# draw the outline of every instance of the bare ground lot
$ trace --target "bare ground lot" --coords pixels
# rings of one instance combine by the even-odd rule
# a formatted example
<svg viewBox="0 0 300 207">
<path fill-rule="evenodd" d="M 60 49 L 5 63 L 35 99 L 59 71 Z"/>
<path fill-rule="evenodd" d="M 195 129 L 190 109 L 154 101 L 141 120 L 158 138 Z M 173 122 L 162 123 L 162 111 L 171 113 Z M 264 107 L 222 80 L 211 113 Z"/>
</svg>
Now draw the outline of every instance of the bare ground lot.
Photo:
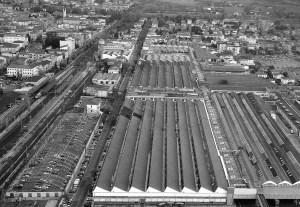
<svg viewBox="0 0 300 207">
<path fill-rule="evenodd" d="M 213 73 L 215 74 L 209 73 L 211 74 L 205 74 L 205 77 L 207 82 L 210 89 L 215 90 L 227 90 L 248 91 L 264 91 L 266 87 L 275 87 L 275 85 L 264 79 L 256 77 L 256 76 L 251 74 L 247 75 L 231 74 L 225 74 Z"/>
<path fill-rule="evenodd" d="M 183 0 L 185 1 L 181 0 L 157 0 L 157 2 L 171 3 L 183 5 L 189 6 L 187 5 L 194 5 L 198 4 L 198 1 L 192 0 Z"/>
</svg>

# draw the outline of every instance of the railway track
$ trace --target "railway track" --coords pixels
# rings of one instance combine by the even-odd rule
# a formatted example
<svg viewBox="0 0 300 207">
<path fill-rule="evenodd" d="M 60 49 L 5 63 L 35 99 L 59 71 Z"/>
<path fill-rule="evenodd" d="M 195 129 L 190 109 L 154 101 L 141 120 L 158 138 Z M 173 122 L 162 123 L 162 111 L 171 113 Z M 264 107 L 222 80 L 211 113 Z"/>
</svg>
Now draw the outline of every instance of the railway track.
<svg viewBox="0 0 300 207">
<path fill-rule="evenodd" d="M 66 103 L 69 103 L 74 98 L 77 93 L 79 88 L 82 88 L 83 84 L 87 80 L 87 76 L 91 76 L 90 71 L 81 73 L 81 76 L 77 77 L 75 76 L 69 86 L 67 86 L 61 94 L 57 96 L 54 96 L 54 101 L 50 101 L 49 105 L 46 110 L 35 122 L 28 131 L 27 133 L 22 136 L 14 147 L 0 161 L 0 177 L 1 189 L 6 189 L 11 181 L 12 181 L 18 172 L 24 165 L 27 161 L 34 153 L 34 151 L 31 152 L 31 150 L 38 141 L 45 131 L 47 126 L 53 122 L 54 118 L 60 113 L 62 109 L 66 107 Z M 74 70 L 71 66 L 68 70 Z M 81 54 L 78 58 L 82 58 Z M 59 77 L 63 78 L 66 76 L 61 76 Z M 72 88 L 74 93 L 69 93 L 72 92 Z M 44 98 L 43 96 L 39 99 Z M 89 52 L 88 50 L 85 52 Z M 76 61 L 77 59 L 73 60 Z"/>
</svg>

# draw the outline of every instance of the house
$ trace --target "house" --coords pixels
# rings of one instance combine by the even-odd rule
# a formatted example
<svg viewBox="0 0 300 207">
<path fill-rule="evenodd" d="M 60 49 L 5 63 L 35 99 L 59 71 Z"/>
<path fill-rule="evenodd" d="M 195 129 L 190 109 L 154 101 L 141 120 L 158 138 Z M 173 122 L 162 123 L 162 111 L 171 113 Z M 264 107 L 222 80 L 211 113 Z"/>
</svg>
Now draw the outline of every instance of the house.
<svg viewBox="0 0 300 207">
<path fill-rule="evenodd" d="M 235 54 L 233 55 L 236 55 L 240 54 L 241 49 L 241 45 L 240 47 L 239 43 L 234 43 L 232 44 L 228 44 L 227 46 L 227 50 L 231 51 Z"/>
<path fill-rule="evenodd" d="M 218 51 L 220 52 L 229 51 L 233 52 L 234 55 L 238 55 L 240 52 L 241 48 L 240 44 L 236 42 L 237 43 L 227 42 L 221 42 L 223 41 L 217 43 Z"/>
<path fill-rule="evenodd" d="M 286 85 L 291 84 L 295 84 L 295 79 L 288 77 L 282 77 L 281 80 L 281 84 Z"/>
<path fill-rule="evenodd" d="M 269 76 L 264 72 L 260 71 L 256 73 L 257 77 L 266 78 Z"/>
<path fill-rule="evenodd" d="M 98 116 L 102 114 L 101 110 L 102 100 L 99 98 L 97 98 L 89 96 L 81 96 L 80 100 L 79 102 L 81 106 L 85 108 L 87 115 L 92 116 Z"/>
</svg>

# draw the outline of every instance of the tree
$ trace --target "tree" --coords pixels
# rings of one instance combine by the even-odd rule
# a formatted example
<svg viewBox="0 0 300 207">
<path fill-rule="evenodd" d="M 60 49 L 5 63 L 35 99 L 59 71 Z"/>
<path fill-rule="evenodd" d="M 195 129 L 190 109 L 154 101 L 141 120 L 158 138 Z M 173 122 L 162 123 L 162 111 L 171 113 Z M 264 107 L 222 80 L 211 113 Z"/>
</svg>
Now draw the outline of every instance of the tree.
<svg viewBox="0 0 300 207">
<path fill-rule="evenodd" d="M 71 13 L 76 14 L 82 14 L 82 12 L 81 8 L 77 7 L 73 8 L 71 11 Z"/>
<path fill-rule="evenodd" d="M 63 38 L 56 35 L 56 33 L 47 33 L 47 36 L 45 42 L 45 47 L 52 46 L 52 48 L 59 48 L 60 46 L 60 40 L 63 40 Z"/>
<path fill-rule="evenodd" d="M 268 69 L 266 73 L 268 78 L 273 79 L 273 75 L 271 69 Z M 273 65 L 273 67 L 274 67 L 274 66 Z"/>
<path fill-rule="evenodd" d="M 228 80 L 224 79 L 223 79 L 218 82 L 222 85 L 227 85 L 228 84 Z"/>
</svg>

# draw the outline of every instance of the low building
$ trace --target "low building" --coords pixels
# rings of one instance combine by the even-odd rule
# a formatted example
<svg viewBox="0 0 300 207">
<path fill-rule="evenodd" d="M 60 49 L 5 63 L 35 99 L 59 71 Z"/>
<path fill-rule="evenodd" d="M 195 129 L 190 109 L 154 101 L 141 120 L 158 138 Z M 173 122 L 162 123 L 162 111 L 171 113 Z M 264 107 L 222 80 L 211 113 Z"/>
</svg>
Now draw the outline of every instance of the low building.
<svg viewBox="0 0 300 207">
<path fill-rule="evenodd" d="M 2 43 L 0 46 L 0 52 L 3 54 L 4 53 L 17 54 L 18 52 L 21 48 L 22 47 L 18 44 L 10 43 Z"/>
<path fill-rule="evenodd" d="M 12 77 L 19 77 L 17 76 L 24 77 L 30 77 L 37 76 L 41 73 L 43 73 L 50 69 L 51 67 L 51 62 L 48 60 L 43 60 L 43 61 L 31 63 L 29 64 L 22 64 L 14 63 L 8 66 L 7 69 L 7 76 Z"/>
<path fill-rule="evenodd" d="M 88 86 L 83 89 L 83 93 L 90 96 L 93 96 L 101 98 L 107 98 L 109 94 L 112 90 L 112 86 L 100 85 L 102 86 L 96 85 L 92 85 L 94 86 Z"/>
<path fill-rule="evenodd" d="M 105 73 L 98 73 L 93 77 L 92 81 L 94 84 L 99 85 L 113 86 L 117 84 L 118 83 L 120 79 L 120 75 L 119 74 Z"/>
<path fill-rule="evenodd" d="M 266 78 L 269 76 L 264 72 L 261 71 L 257 73 L 257 77 Z"/>
<path fill-rule="evenodd" d="M 98 116 L 102 114 L 102 112 L 100 110 L 101 104 L 102 102 L 100 98 L 97 98 L 89 96 L 81 96 L 80 101 L 81 105 L 85 107 L 87 115 L 94 116 L 92 115 Z"/>
<path fill-rule="evenodd" d="M 7 67 L 7 76 L 12 77 L 16 76 L 15 77 L 19 76 L 24 77 L 31 77 L 36 76 L 40 73 L 39 72 L 38 68 L 32 65 L 26 65 L 12 64 Z"/>
<path fill-rule="evenodd" d="M 16 41 L 28 42 L 28 38 L 26 34 L 24 33 L 7 33 L 9 34 L 4 34 L 3 41 L 8 43 L 12 43 Z"/>
<path fill-rule="evenodd" d="M 70 37 L 66 38 L 66 40 L 60 40 L 60 49 L 68 52 L 68 56 L 69 55 L 75 50 L 75 39 L 71 38 L 73 37 Z"/>
<path fill-rule="evenodd" d="M 211 72 L 230 73 L 246 73 L 248 69 L 243 66 L 236 64 L 229 64 L 227 65 L 209 65 L 203 68 L 204 71 L 207 72 Z"/>
<path fill-rule="evenodd" d="M 287 77 L 283 77 L 282 79 L 281 77 L 281 82 L 283 85 L 294 84 L 295 83 L 295 79 Z"/>
</svg>

